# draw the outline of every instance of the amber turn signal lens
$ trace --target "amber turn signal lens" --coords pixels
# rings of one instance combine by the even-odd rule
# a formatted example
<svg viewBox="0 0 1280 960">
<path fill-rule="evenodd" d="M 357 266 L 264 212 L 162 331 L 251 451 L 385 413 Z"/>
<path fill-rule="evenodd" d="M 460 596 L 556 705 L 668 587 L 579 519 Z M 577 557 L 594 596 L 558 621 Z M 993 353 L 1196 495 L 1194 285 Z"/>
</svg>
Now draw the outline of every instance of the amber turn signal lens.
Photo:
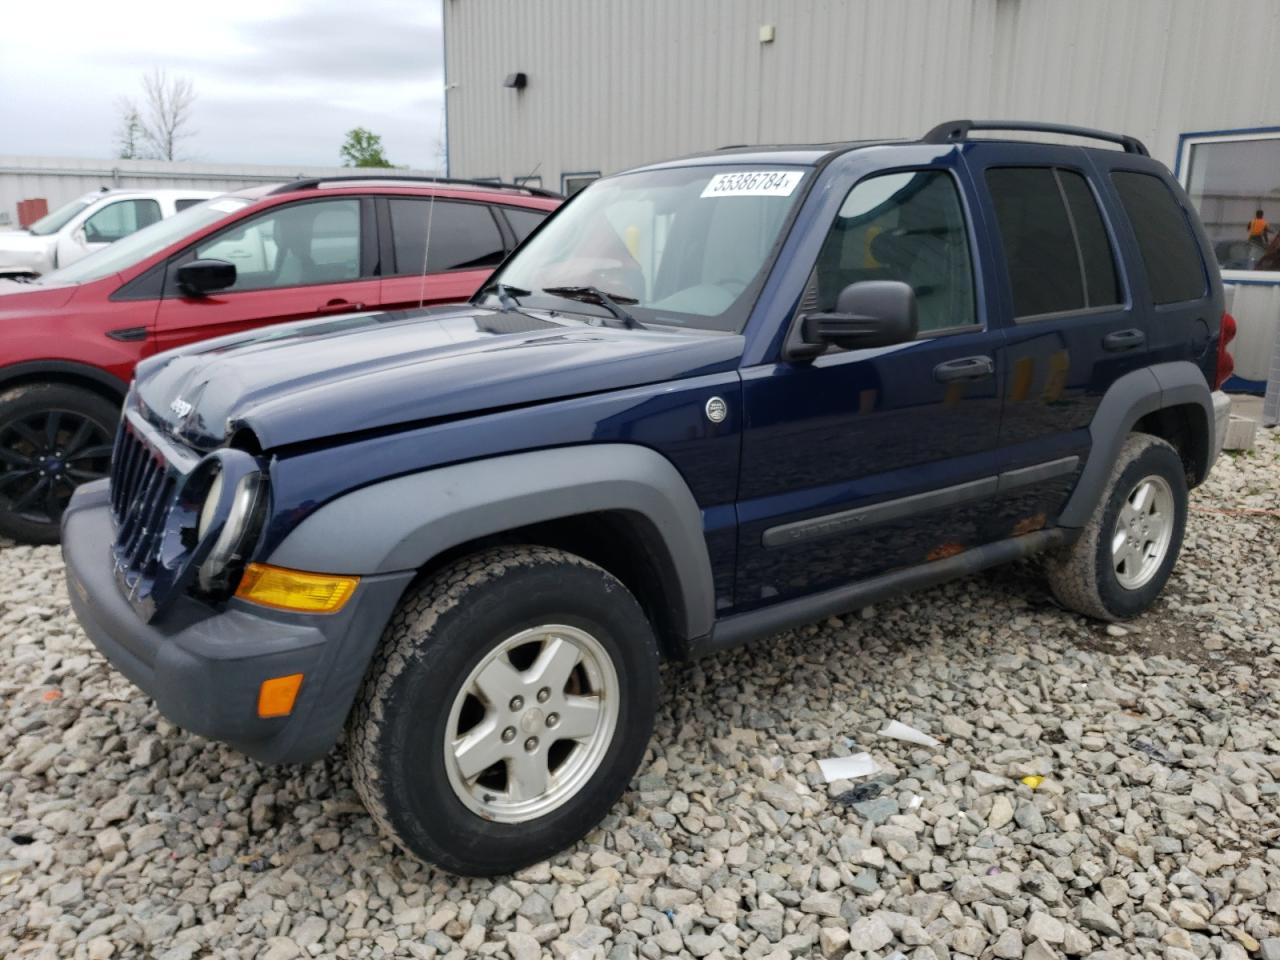
<svg viewBox="0 0 1280 960">
<path fill-rule="evenodd" d="M 257 712 L 259 717 L 264 718 L 280 717 L 289 715 L 293 708 L 296 697 L 303 679 L 303 674 L 299 673 L 264 680 L 260 687 Z"/>
<path fill-rule="evenodd" d="M 353 594 L 359 582 L 359 577 L 320 574 L 293 570 L 262 564 L 252 563 L 246 568 L 236 592 L 236 597 L 264 606 L 290 611 L 316 613 L 334 613 L 341 609 Z"/>
</svg>

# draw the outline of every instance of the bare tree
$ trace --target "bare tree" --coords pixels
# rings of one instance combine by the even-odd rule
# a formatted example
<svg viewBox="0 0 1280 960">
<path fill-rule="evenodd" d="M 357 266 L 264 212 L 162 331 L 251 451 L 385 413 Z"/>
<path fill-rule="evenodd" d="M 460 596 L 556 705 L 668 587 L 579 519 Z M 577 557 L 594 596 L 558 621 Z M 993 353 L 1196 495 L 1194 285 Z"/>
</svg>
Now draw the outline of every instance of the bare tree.
<svg viewBox="0 0 1280 960">
<path fill-rule="evenodd" d="M 151 155 L 158 159 L 173 160 L 177 158 L 179 142 L 193 135 L 189 127 L 195 96 L 194 86 L 190 78 L 180 77 L 170 78 L 163 69 L 157 68 L 143 77 L 144 103 L 140 119 L 142 136 L 149 148 Z"/>
<path fill-rule="evenodd" d="M 119 121 L 116 132 L 116 157 L 123 159 L 144 159 L 146 154 L 145 139 L 141 115 L 136 103 L 132 99 L 121 97 L 118 102 Z"/>
</svg>

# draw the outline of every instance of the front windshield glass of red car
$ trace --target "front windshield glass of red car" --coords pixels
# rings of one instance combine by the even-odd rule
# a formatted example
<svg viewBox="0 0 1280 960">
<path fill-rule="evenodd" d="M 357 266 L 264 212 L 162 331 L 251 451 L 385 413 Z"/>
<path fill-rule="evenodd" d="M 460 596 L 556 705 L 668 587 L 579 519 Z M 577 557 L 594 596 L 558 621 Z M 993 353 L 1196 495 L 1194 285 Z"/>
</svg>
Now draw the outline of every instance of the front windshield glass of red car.
<svg viewBox="0 0 1280 960">
<path fill-rule="evenodd" d="M 731 331 L 740 331 L 789 216 L 800 197 L 806 169 L 798 167 L 754 165 L 708 165 L 642 171 L 599 180 L 584 190 L 513 254 L 494 280 L 522 306 L 609 317 L 613 311 L 599 305 L 599 291 L 643 324 L 655 323 Z M 486 293 L 486 303 L 497 303 L 497 291 Z"/>
<path fill-rule="evenodd" d="M 29 233 L 40 236 L 48 235 L 56 232 L 80 212 L 90 205 L 88 200 L 77 199 L 60 207 L 29 225 L 27 229 Z"/>
<path fill-rule="evenodd" d="M 126 269 L 190 235 L 247 206 L 252 201 L 239 197 L 220 197 L 190 207 L 170 217 L 143 228 L 63 268 L 44 275 L 36 283 L 52 285 L 89 282 Z"/>
</svg>

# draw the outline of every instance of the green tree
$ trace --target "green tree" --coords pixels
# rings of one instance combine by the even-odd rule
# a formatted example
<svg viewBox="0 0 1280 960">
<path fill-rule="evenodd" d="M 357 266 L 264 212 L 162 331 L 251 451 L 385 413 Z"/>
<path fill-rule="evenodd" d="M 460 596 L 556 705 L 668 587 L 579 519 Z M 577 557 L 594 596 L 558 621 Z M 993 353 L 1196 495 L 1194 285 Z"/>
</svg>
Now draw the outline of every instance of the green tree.
<svg viewBox="0 0 1280 960">
<path fill-rule="evenodd" d="M 349 131 L 339 152 L 343 162 L 343 166 L 389 168 L 394 166 L 386 157 L 383 151 L 382 140 L 380 136 L 363 127 L 358 127 Z"/>
</svg>

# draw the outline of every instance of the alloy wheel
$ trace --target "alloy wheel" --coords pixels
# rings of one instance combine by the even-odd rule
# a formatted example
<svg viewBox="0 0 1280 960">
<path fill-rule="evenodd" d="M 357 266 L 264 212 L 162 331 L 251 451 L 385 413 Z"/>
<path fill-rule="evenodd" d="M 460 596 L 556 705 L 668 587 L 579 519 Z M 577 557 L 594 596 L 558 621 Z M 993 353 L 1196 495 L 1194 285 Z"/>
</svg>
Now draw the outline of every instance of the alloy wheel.
<svg viewBox="0 0 1280 960">
<path fill-rule="evenodd" d="M 53 409 L 16 417 L 0 424 L 0 507 L 33 522 L 58 524 L 74 489 L 83 483 L 101 478 L 108 473 L 113 439 L 104 427 L 80 413 L 68 410 Z"/>
<path fill-rule="evenodd" d="M 1175 502 L 1171 487 L 1163 477 L 1154 474 L 1139 480 L 1121 505 L 1111 540 L 1112 557 L 1117 580 L 1122 587 L 1129 590 L 1139 589 L 1152 579 L 1161 566 L 1168 552 L 1175 524 Z"/>
<path fill-rule="evenodd" d="M 582 629 L 562 624 L 549 624 L 523 630 L 500 642 L 470 673 L 454 698 L 445 733 L 445 753 L 449 782 L 459 800 L 482 818 L 516 824 L 545 815 L 565 804 L 594 776 L 612 743 L 617 724 L 620 690 L 615 666 L 598 640 Z"/>
</svg>

